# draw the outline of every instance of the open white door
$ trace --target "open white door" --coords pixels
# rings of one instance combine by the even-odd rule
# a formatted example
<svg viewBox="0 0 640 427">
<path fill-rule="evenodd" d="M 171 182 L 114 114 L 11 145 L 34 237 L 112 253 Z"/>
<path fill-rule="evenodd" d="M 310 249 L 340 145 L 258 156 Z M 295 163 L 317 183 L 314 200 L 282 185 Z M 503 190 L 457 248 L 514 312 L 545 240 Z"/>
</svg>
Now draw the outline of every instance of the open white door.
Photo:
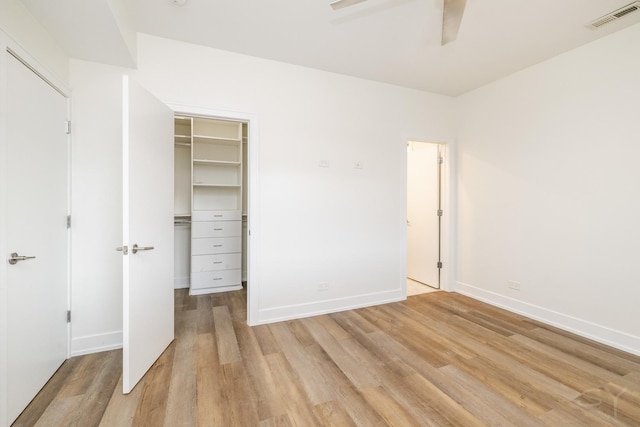
<svg viewBox="0 0 640 427">
<path fill-rule="evenodd" d="M 6 190 L 2 202 L 6 215 L 1 219 L 6 252 L 2 254 L 6 278 L 0 286 L 6 288 L 6 323 L 0 318 L 0 325 L 6 328 L 6 342 L 0 343 L 6 350 L 6 381 L 2 378 L 0 387 L 5 388 L 0 395 L 6 395 L 7 415 L 3 414 L 0 425 L 10 425 L 55 372 L 67 357 L 67 306 L 68 232 L 67 228 L 68 196 L 68 137 L 65 130 L 67 115 L 67 99 L 48 83 L 8 52 L 4 52 L 6 63 L 6 146 L 3 152 L 7 154 L 1 163 L 3 186 Z M 5 316 L 3 309 L 0 316 Z"/>
<path fill-rule="evenodd" d="M 439 270 L 437 266 L 440 259 L 440 223 L 438 214 L 440 191 L 438 155 L 439 149 L 438 144 L 417 142 L 409 142 L 407 154 L 407 277 L 411 279 L 439 289 Z"/>
<path fill-rule="evenodd" d="M 123 81 L 123 274 L 123 392 L 128 394 L 174 338 L 173 286 L 173 166 L 173 111 L 125 75 Z"/>
</svg>

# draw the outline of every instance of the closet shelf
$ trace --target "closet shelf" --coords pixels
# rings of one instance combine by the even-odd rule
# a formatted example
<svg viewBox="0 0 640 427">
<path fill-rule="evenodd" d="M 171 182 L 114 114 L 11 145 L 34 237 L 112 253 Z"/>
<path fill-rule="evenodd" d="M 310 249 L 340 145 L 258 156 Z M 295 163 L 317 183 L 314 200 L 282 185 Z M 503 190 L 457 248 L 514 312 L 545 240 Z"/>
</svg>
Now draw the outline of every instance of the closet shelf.
<svg viewBox="0 0 640 427">
<path fill-rule="evenodd" d="M 193 138 L 195 142 L 202 143 L 211 143 L 215 144 L 234 145 L 241 143 L 241 139 L 237 138 L 233 138 L 217 137 L 202 135 L 195 135 L 194 133 Z"/>
<path fill-rule="evenodd" d="M 204 165 L 209 165 L 230 166 L 240 166 L 241 164 L 240 162 L 236 161 L 227 161 L 217 160 L 197 159 L 193 159 L 193 163 L 195 164 Z"/>
<path fill-rule="evenodd" d="M 194 188 L 195 187 L 210 187 L 229 188 L 238 188 L 242 187 L 240 185 L 220 184 L 215 184 L 197 183 L 193 183 Z"/>
</svg>

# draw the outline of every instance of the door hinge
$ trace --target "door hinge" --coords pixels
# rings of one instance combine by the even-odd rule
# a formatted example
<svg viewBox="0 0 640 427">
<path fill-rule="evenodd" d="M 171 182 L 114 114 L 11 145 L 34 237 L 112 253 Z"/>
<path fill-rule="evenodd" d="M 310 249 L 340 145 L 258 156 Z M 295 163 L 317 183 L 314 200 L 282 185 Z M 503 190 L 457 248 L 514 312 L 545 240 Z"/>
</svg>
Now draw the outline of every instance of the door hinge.
<svg viewBox="0 0 640 427">
<path fill-rule="evenodd" d="M 444 161 L 443 157 L 438 157 L 437 162 L 437 163 L 441 165 L 442 163 L 443 165 Z"/>
<path fill-rule="evenodd" d="M 439 269 L 443 268 L 443 266 L 442 262 L 438 261 L 440 262 L 437 262 L 437 268 Z"/>
<path fill-rule="evenodd" d="M 444 216 L 443 215 L 443 210 L 441 209 L 440 208 L 437 212 L 437 216 L 440 217 Z"/>
<path fill-rule="evenodd" d="M 68 215 L 66 219 L 66 224 L 68 229 L 72 228 L 71 227 L 71 215 Z"/>
<path fill-rule="evenodd" d="M 66 315 L 67 321 L 67 323 L 70 323 L 71 321 L 71 312 L 72 311 L 68 310 Z"/>
<path fill-rule="evenodd" d="M 67 120 L 65 122 L 65 133 L 67 134 L 71 134 L 71 121 Z"/>
</svg>

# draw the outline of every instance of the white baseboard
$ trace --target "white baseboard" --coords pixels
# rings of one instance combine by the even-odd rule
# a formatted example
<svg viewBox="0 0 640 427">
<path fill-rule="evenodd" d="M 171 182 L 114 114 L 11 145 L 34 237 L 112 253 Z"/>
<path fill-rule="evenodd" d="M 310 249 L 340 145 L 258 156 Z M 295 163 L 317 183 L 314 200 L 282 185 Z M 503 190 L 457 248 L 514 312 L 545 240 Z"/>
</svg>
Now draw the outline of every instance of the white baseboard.
<svg viewBox="0 0 640 427">
<path fill-rule="evenodd" d="M 123 335 L 122 331 L 118 331 L 101 334 L 91 335 L 74 338 L 72 339 L 71 348 L 71 357 L 123 348 L 122 347 L 123 343 Z"/>
<path fill-rule="evenodd" d="M 255 324 L 265 324 L 288 320 L 308 317 L 376 305 L 400 301 L 405 299 L 400 289 L 392 291 L 387 291 L 368 294 L 351 297 L 332 299 L 308 303 L 263 309 L 259 310 L 258 320 Z"/>
<path fill-rule="evenodd" d="M 190 276 L 185 276 L 183 277 L 174 277 L 174 289 L 180 289 L 189 288 L 190 284 Z"/>
<path fill-rule="evenodd" d="M 462 282 L 457 282 L 455 291 L 461 294 L 542 322 L 613 347 L 640 356 L 640 337 L 636 336 L 562 313 L 479 288 Z"/>
</svg>

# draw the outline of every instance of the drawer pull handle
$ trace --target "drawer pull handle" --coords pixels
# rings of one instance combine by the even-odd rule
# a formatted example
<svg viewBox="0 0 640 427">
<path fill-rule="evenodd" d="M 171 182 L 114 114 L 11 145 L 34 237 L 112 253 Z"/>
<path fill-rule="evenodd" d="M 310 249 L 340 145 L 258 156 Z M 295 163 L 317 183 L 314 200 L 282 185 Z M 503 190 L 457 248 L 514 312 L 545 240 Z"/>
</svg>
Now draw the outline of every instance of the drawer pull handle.
<svg viewBox="0 0 640 427">
<path fill-rule="evenodd" d="M 214 264 L 222 264 L 222 261 L 215 261 Z"/>
<path fill-rule="evenodd" d="M 224 215 L 219 214 L 221 215 L 214 215 L 214 217 L 219 218 L 217 217 L 221 217 Z"/>
<path fill-rule="evenodd" d="M 213 279 L 214 281 L 221 280 L 222 280 L 222 277 L 218 277 Z"/>
<path fill-rule="evenodd" d="M 220 244 L 218 245 L 212 245 L 215 247 L 221 247 L 224 245 Z"/>
<path fill-rule="evenodd" d="M 214 231 L 221 231 L 224 229 L 222 228 L 214 228 Z"/>
</svg>

